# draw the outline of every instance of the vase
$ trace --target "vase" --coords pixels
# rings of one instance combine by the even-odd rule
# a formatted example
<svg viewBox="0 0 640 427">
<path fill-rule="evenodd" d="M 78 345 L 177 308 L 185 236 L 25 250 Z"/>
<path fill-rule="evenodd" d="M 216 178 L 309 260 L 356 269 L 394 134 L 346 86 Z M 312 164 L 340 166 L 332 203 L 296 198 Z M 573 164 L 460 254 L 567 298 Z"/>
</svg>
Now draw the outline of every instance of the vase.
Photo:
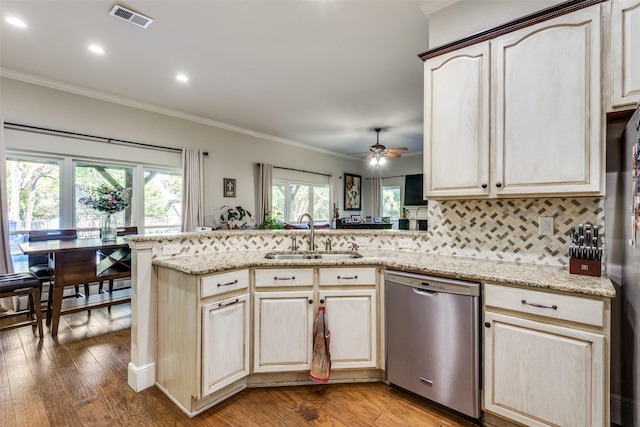
<svg viewBox="0 0 640 427">
<path fill-rule="evenodd" d="M 116 219 L 114 214 L 110 213 L 103 214 L 101 228 L 100 232 L 102 241 L 105 242 L 112 241 L 116 241 L 117 233 Z"/>
</svg>

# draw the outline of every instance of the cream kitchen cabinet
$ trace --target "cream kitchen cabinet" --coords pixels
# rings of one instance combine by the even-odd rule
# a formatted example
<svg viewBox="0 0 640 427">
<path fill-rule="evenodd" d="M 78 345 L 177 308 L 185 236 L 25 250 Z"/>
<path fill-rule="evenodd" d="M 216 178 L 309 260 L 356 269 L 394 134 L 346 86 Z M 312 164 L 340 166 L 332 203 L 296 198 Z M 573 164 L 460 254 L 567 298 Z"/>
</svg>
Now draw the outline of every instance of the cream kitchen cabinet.
<svg viewBox="0 0 640 427">
<path fill-rule="evenodd" d="M 310 370 L 312 357 L 312 335 L 314 308 L 314 268 L 274 268 L 262 269 L 255 269 L 254 318 L 254 357 L 253 372 L 277 372 Z"/>
<path fill-rule="evenodd" d="M 604 177 L 604 147 L 601 127 L 600 53 L 600 5 L 594 5 L 465 47 L 428 58 L 425 62 L 425 144 L 424 148 L 425 195 L 432 198 L 530 197 L 540 195 L 600 195 Z"/>
<path fill-rule="evenodd" d="M 640 100 L 640 53 L 640 7 L 640 0 L 613 0 L 611 15 L 611 50 L 612 54 L 611 97 L 611 108 L 624 107 L 628 108 L 637 105 Z"/>
<path fill-rule="evenodd" d="M 377 322 L 377 308 L 376 269 L 369 267 L 359 268 L 320 268 L 319 273 L 319 298 L 326 308 L 328 322 L 331 335 L 330 346 L 332 369 L 351 368 L 374 368 L 378 367 Z"/>
<path fill-rule="evenodd" d="M 490 42 L 484 42 L 429 59 L 425 62 L 424 149 L 424 187 L 426 196 L 434 198 L 441 196 L 454 196 L 461 197 L 489 195 L 489 174 L 490 72 Z"/>
<path fill-rule="evenodd" d="M 250 374 L 250 346 L 249 269 L 244 269 L 203 276 L 193 275 L 166 268 L 157 268 L 157 310 L 156 385 L 188 414 L 191 416 L 247 386 L 242 380 Z"/>
<path fill-rule="evenodd" d="M 250 347 L 249 332 L 250 319 L 249 298 L 248 293 L 217 302 L 206 304 L 202 307 L 203 322 L 202 327 L 202 385 L 203 395 L 207 395 L 249 375 L 249 351 Z"/>
<path fill-rule="evenodd" d="M 607 304 L 602 300 L 586 298 L 486 284 L 484 289 L 485 295 L 484 330 L 484 411 L 530 426 L 604 426 L 609 424 L 608 397 L 608 371 L 607 346 L 609 322 Z"/>
<path fill-rule="evenodd" d="M 309 370 L 311 366 L 312 356 L 312 335 L 314 308 L 312 290 L 288 290 L 284 291 L 264 292 L 257 291 L 254 295 L 254 372 L 277 372 Z"/>
</svg>

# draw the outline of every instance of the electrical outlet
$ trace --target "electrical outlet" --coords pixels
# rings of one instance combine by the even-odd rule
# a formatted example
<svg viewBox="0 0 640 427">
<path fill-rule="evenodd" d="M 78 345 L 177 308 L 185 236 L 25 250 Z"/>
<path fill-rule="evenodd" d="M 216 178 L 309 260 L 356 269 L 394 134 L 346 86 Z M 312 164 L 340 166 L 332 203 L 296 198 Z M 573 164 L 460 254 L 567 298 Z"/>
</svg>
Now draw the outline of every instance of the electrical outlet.
<svg viewBox="0 0 640 427">
<path fill-rule="evenodd" d="M 181 252 L 181 245 L 179 244 L 163 244 L 162 249 L 163 255 L 170 255 L 177 254 Z"/>
<path fill-rule="evenodd" d="M 541 217 L 543 216 L 539 217 L 539 235 L 549 236 L 554 235 L 555 230 L 554 229 L 554 218 L 552 217 Z"/>
<path fill-rule="evenodd" d="M 410 239 L 399 239 L 397 244 L 399 249 L 412 249 L 413 247 L 413 241 Z"/>
</svg>

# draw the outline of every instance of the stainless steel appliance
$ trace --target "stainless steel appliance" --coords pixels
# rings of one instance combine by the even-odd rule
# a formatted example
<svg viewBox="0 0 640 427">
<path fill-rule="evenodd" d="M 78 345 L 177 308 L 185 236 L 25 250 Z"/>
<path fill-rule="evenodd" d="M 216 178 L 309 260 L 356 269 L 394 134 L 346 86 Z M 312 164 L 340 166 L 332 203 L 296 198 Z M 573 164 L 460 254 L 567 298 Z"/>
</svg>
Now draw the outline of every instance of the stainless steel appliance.
<svg viewBox="0 0 640 427">
<path fill-rule="evenodd" d="M 640 337 L 638 333 L 640 326 L 640 246 L 640 108 L 637 108 L 629 121 L 610 121 L 607 130 L 607 174 L 605 230 L 607 259 L 606 272 L 616 288 L 617 296 L 612 300 L 611 353 L 611 421 L 617 425 L 628 426 L 640 426 L 640 403 L 637 398 L 640 394 Z"/>
<path fill-rule="evenodd" d="M 386 374 L 389 382 L 475 419 L 480 418 L 480 364 L 479 360 L 480 340 L 480 284 L 471 282 L 386 270 L 385 276 L 386 356 Z"/>
</svg>

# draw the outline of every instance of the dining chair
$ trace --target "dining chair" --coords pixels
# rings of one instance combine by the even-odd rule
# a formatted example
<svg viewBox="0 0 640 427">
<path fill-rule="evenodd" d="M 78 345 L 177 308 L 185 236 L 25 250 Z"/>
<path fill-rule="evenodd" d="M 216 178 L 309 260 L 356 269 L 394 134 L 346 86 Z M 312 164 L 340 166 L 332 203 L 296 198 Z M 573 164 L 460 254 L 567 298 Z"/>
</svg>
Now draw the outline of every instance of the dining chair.
<svg viewBox="0 0 640 427">
<path fill-rule="evenodd" d="M 30 273 L 12 273 L 8 274 L 0 274 L 0 298 L 28 295 L 29 304 L 29 320 L 20 322 L 12 323 L 5 326 L 1 326 L 0 330 L 10 329 L 27 325 L 37 326 L 40 340 L 43 336 L 41 296 L 42 283 L 36 276 Z"/>
<path fill-rule="evenodd" d="M 121 227 L 117 228 L 117 236 L 133 235 L 138 234 L 138 226 L 129 226 L 127 227 Z M 129 248 L 127 254 L 122 260 L 122 261 L 131 263 L 131 253 Z M 109 279 L 108 292 L 113 293 L 114 279 Z M 103 287 L 104 281 L 100 281 L 98 293 L 103 293 Z M 109 309 L 110 312 L 110 306 Z"/>
<path fill-rule="evenodd" d="M 29 272 L 35 275 L 42 283 L 53 281 L 52 254 L 45 254 L 43 255 L 29 255 L 28 260 Z M 77 239 L 77 231 L 74 229 L 56 229 L 52 230 L 30 230 L 28 239 L 30 242 L 52 240 L 68 240 Z M 75 285 L 75 294 L 77 298 L 82 296 L 79 290 L 79 285 Z M 85 297 L 89 295 L 89 283 L 84 284 Z"/>
</svg>

